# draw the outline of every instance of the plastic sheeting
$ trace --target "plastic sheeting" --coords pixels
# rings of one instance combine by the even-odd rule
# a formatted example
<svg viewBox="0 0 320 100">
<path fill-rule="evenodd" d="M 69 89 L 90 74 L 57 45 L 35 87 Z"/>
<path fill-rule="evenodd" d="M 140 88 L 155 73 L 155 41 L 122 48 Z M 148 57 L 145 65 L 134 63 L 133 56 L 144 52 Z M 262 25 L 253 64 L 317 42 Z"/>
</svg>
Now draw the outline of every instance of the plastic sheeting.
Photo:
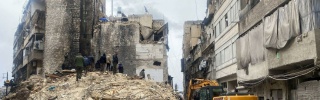
<svg viewBox="0 0 320 100">
<path fill-rule="evenodd" d="M 300 29 L 300 24 L 299 19 L 298 10 L 294 2 L 289 2 L 288 5 L 283 6 L 285 7 L 281 7 L 277 10 L 279 10 L 278 30 L 278 34 L 277 49 L 280 49 L 284 47 L 290 39 L 299 35 Z"/>
<path fill-rule="evenodd" d="M 237 59 L 238 69 L 240 69 L 247 68 L 249 64 L 251 59 L 250 60 L 249 45 L 249 35 L 244 35 L 244 36 L 237 40 Z"/>
<path fill-rule="evenodd" d="M 264 42 L 263 41 L 264 36 L 263 33 L 263 25 L 261 24 L 259 25 L 250 31 L 249 31 L 247 35 L 249 35 L 249 48 L 251 63 L 253 65 L 257 63 L 261 62 L 265 60 L 265 49 L 266 49 L 263 45 Z"/>
<path fill-rule="evenodd" d="M 264 28 L 265 42 L 264 44 L 266 48 L 277 48 L 277 30 L 278 26 L 277 24 L 278 14 L 278 10 L 276 11 L 271 15 L 266 17 L 264 21 Z"/>
<path fill-rule="evenodd" d="M 264 42 L 263 37 L 264 39 L 263 30 L 263 24 L 261 24 L 249 31 L 248 32 L 248 33 L 239 39 L 237 41 L 237 54 L 238 68 L 241 69 L 247 68 L 250 62 L 253 65 L 257 63 L 261 62 L 265 60 L 265 52 L 266 48 L 264 46 Z"/>
<path fill-rule="evenodd" d="M 294 0 L 296 4 L 297 6 L 298 4 L 299 16 L 300 16 L 301 28 L 302 33 L 307 33 L 307 32 L 312 30 L 316 28 L 320 28 L 320 13 L 319 15 L 320 7 L 320 0 Z"/>
<path fill-rule="evenodd" d="M 264 28 L 265 42 L 264 44 L 266 48 L 282 49 L 282 48 L 286 46 L 287 42 L 291 39 L 299 35 L 300 31 L 300 28 L 299 15 L 297 7 L 294 2 L 290 1 L 288 4 L 283 7 L 281 7 L 277 10 L 271 15 L 266 17 L 264 21 Z"/>
</svg>

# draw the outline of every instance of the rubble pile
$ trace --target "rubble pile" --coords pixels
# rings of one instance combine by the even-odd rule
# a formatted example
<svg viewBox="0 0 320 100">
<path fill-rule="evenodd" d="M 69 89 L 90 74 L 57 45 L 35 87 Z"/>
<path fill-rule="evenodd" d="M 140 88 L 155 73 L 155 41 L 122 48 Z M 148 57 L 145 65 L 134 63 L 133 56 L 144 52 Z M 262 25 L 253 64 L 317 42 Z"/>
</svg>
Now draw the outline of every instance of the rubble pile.
<svg viewBox="0 0 320 100">
<path fill-rule="evenodd" d="M 72 74 L 60 77 L 56 79 L 48 78 L 42 78 L 38 76 L 33 76 L 28 80 L 22 83 L 17 87 L 17 91 L 14 93 L 10 93 L 4 100 L 10 99 L 11 100 L 19 100 L 28 98 L 28 100 L 77 100 L 81 99 L 86 100 L 103 100 L 126 99 L 130 100 L 135 99 L 143 99 L 148 100 L 153 99 L 151 100 L 157 99 L 166 100 L 176 100 L 175 95 L 171 87 L 164 84 L 150 81 L 142 80 L 127 76 L 119 73 L 115 75 L 107 72 L 106 73 L 94 72 L 89 72 L 87 76 L 83 77 L 78 81 L 76 81 L 76 75 Z"/>
</svg>

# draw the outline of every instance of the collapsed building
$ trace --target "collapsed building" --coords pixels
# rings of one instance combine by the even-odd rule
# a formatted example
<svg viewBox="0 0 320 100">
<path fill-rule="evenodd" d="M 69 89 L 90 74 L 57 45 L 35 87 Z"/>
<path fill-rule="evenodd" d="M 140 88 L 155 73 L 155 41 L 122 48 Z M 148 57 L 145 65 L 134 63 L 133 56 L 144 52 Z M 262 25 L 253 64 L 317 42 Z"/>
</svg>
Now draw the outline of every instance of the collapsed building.
<svg viewBox="0 0 320 100">
<path fill-rule="evenodd" d="M 99 21 L 100 18 L 105 17 L 105 0 L 96 0 L 92 1 L 88 0 L 29 0 L 25 2 L 24 13 L 21 21 L 15 34 L 14 48 L 13 67 L 12 75 L 14 79 L 18 83 L 29 78 L 32 74 L 38 74 L 42 75 L 55 73 L 55 71 L 60 71 L 63 69 L 71 69 L 75 67 L 74 59 L 76 54 L 80 53 L 85 56 L 94 56 L 96 62 L 103 53 L 111 55 L 118 51 L 119 61 L 124 65 L 124 73 L 130 75 L 136 75 L 144 68 L 147 78 L 160 82 L 171 82 L 168 73 L 167 61 L 168 39 L 168 24 L 165 24 L 164 20 L 153 20 L 152 15 L 148 14 L 127 16 L 122 13 L 123 17 L 111 17 L 109 22 Z"/>
<path fill-rule="evenodd" d="M 146 79 L 153 80 L 159 82 L 169 82 L 168 78 L 167 55 L 167 50 L 169 50 L 168 43 L 168 24 L 169 23 L 165 24 L 164 20 L 153 20 L 152 15 L 148 14 L 144 14 L 140 15 L 130 15 L 125 19 L 129 19 L 124 21 L 123 18 L 109 18 L 111 19 L 115 19 L 108 22 L 101 23 L 101 25 L 97 28 L 93 37 L 92 44 L 94 49 L 93 53 L 97 59 L 104 54 L 109 55 L 113 55 L 116 51 L 118 54 L 119 61 L 124 67 L 124 73 L 130 75 L 139 75 L 139 72 L 143 69 L 145 69 Z"/>
<path fill-rule="evenodd" d="M 74 65 L 74 57 L 76 53 L 80 52 L 85 55 L 90 55 L 90 41 L 93 34 L 93 26 L 97 24 L 99 19 L 105 14 L 105 0 L 92 0 L 94 1 L 86 0 L 26 0 L 23 10 L 23 15 L 20 23 L 15 34 L 13 52 L 14 50 L 12 73 L 13 78 L 16 82 L 20 82 L 29 78 L 33 74 L 39 74 L 52 73 L 57 70 L 61 70 L 62 66 L 66 66 L 69 67 Z"/>
</svg>

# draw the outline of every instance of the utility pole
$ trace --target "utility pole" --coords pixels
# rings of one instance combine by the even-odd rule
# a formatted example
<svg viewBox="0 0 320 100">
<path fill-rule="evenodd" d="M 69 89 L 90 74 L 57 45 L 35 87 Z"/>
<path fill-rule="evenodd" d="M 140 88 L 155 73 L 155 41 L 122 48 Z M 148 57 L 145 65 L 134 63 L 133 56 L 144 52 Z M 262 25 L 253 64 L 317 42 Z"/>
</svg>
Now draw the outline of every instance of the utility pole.
<svg viewBox="0 0 320 100">
<path fill-rule="evenodd" d="M 6 78 L 5 82 L 4 80 L 4 84 L 6 87 L 6 97 L 8 94 L 8 88 L 9 84 L 7 84 L 11 81 L 8 80 L 8 71 L 6 74 L 7 74 L 5 78 L 5 74 L 4 72 L 3 75 L 3 79 Z M 8 83 L 8 81 L 9 81 L 9 82 Z"/>
<path fill-rule="evenodd" d="M 113 0 L 111 0 L 111 15 L 113 18 Z"/>
<path fill-rule="evenodd" d="M 8 84 L 6 87 L 6 97 L 8 94 Z M 7 74 L 7 78 L 6 76 L 7 80 L 5 81 L 8 81 L 8 71 Z"/>
</svg>

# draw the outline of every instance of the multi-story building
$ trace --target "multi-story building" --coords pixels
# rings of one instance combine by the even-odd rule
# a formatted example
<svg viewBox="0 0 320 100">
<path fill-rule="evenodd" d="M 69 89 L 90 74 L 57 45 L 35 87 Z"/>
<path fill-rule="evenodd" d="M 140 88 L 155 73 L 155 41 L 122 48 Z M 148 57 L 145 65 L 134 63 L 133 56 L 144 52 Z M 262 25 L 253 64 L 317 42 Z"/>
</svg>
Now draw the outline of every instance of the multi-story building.
<svg viewBox="0 0 320 100">
<path fill-rule="evenodd" d="M 202 33 L 202 27 L 201 22 L 203 21 L 186 21 L 184 24 L 184 32 L 182 45 L 184 46 L 182 47 L 183 53 L 183 57 L 181 60 L 181 67 L 184 77 L 183 83 L 184 85 L 184 92 L 186 93 L 188 85 L 190 79 L 199 77 L 203 76 L 198 73 L 200 72 L 198 66 L 201 60 L 201 54 L 199 46 L 201 33 Z"/>
<path fill-rule="evenodd" d="M 241 0 L 241 10 L 239 26 L 239 35 L 242 36 L 238 39 L 237 46 L 237 55 L 238 67 L 237 71 L 238 81 L 239 85 L 248 89 L 253 93 L 259 96 L 261 100 L 305 100 L 309 99 L 316 100 L 320 99 L 319 96 L 319 92 L 320 86 L 318 81 L 320 77 L 319 66 L 319 32 L 320 25 L 319 18 L 320 20 L 319 11 L 319 0 Z"/>
<path fill-rule="evenodd" d="M 169 50 L 168 43 L 168 24 L 165 24 L 165 20 L 154 20 L 152 15 L 148 14 L 136 15 L 130 15 L 127 17 L 123 14 L 124 16 L 120 18 L 112 18 L 115 19 L 108 22 L 102 22 L 100 28 L 95 32 L 98 33 L 94 35 L 92 43 L 95 51 L 93 51 L 97 59 L 104 54 L 111 56 L 116 52 L 118 53 L 119 62 L 123 65 L 124 70 L 124 74 L 132 75 L 138 75 L 142 69 L 146 69 L 145 70 L 146 79 L 151 80 L 158 82 L 167 82 L 168 80 L 167 52 Z"/>
<path fill-rule="evenodd" d="M 211 2 L 208 2 L 214 5 L 214 7 L 208 8 L 209 10 L 210 11 L 215 8 L 211 23 L 208 23 L 207 27 L 210 29 L 206 31 L 210 34 L 214 35 L 214 60 L 215 58 L 214 68 L 216 72 L 215 79 L 224 87 L 226 92 L 232 92 L 237 86 L 237 77 L 236 70 L 238 66 L 237 67 L 236 61 L 237 63 L 236 56 L 236 40 L 239 36 L 239 27 L 237 21 L 239 20 L 238 13 L 239 15 L 240 1 L 238 0 L 208 0 Z M 213 28 L 213 32 L 211 32 L 212 30 Z"/>
<path fill-rule="evenodd" d="M 105 0 L 95 0 L 93 1 L 83 0 L 27 0 L 23 9 L 23 15 L 20 23 L 15 34 L 14 45 L 13 52 L 14 50 L 13 63 L 13 68 L 12 75 L 17 83 L 28 78 L 33 74 L 53 73 L 54 71 L 62 69 L 62 66 L 72 66 L 73 59 L 76 53 L 80 52 L 85 55 L 90 55 L 90 40 L 92 39 L 94 27 L 97 23 L 99 19 L 104 15 L 105 10 Z"/>
<path fill-rule="evenodd" d="M 239 27 L 237 21 L 239 20 L 238 13 L 239 15 L 240 4 L 238 0 L 208 0 L 207 5 L 207 16 L 201 23 L 195 24 L 199 27 L 199 31 L 192 31 L 193 27 L 189 28 L 188 24 L 185 24 L 184 31 L 185 29 L 183 47 L 184 59 L 186 59 L 181 61 L 186 63 L 182 64 L 184 70 L 185 86 L 186 90 L 188 82 L 191 78 L 203 78 L 212 80 L 216 80 L 224 87 L 227 92 L 233 91 L 237 86 L 237 74 L 236 45 L 236 41 L 239 36 Z M 193 38 L 198 40 L 196 41 L 191 39 Z M 191 35 L 195 33 L 197 35 Z"/>
<path fill-rule="evenodd" d="M 22 80 L 27 78 L 32 74 L 36 74 L 38 69 L 42 67 L 43 51 L 44 47 L 43 46 L 44 42 L 45 16 L 45 4 L 43 0 L 29 0 L 31 1 L 26 1 L 21 22 L 18 26 L 17 30 L 15 34 L 14 45 L 13 52 L 14 50 L 13 63 L 14 61 L 13 68 L 13 77 L 14 77 L 18 80 Z"/>
</svg>

